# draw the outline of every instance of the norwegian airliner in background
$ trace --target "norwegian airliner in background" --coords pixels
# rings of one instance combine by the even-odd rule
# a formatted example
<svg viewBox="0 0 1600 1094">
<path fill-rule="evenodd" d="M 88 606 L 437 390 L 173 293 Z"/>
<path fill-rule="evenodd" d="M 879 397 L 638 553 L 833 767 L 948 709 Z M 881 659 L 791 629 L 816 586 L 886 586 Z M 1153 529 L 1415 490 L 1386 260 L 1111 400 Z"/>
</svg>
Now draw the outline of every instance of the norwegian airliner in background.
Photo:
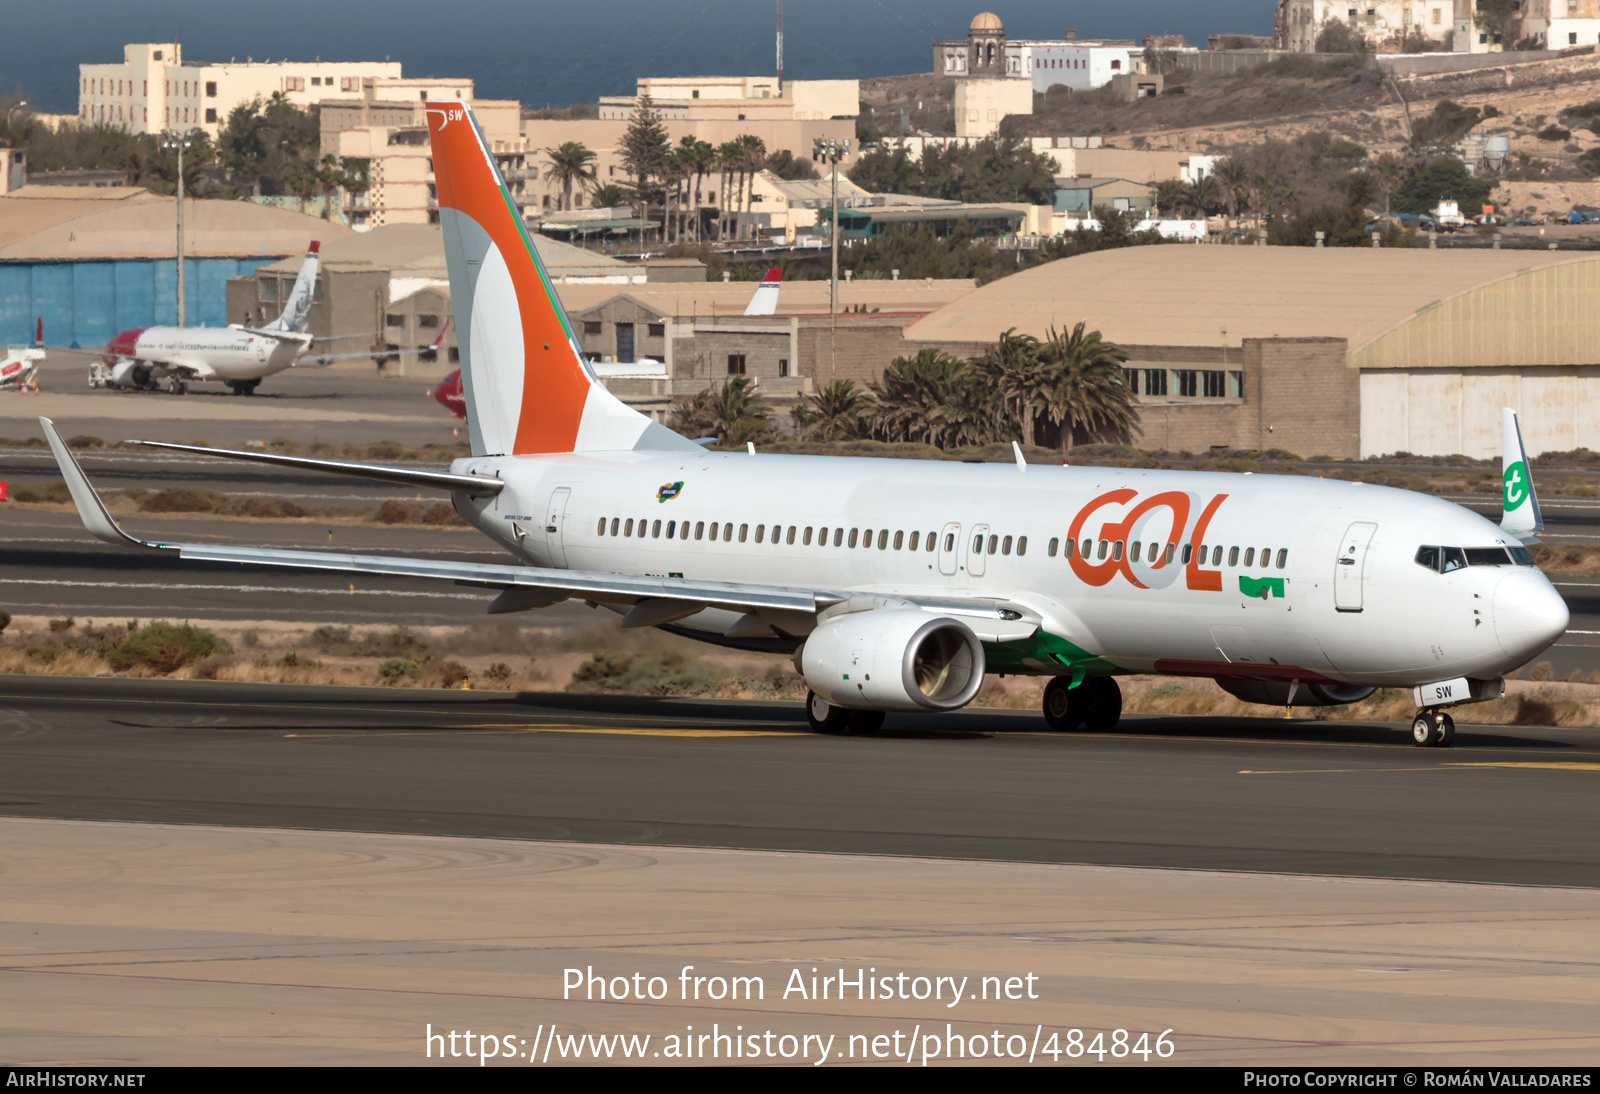
<svg viewBox="0 0 1600 1094">
<path fill-rule="evenodd" d="M 252 395 L 264 378 L 294 366 L 314 341 L 308 331 L 318 267 L 319 242 L 312 242 L 281 315 L 273 322 L 257 328 L 234 324 L 224 328 L 186 327 L 146 327 L 121 331 L 105 349 L 105 386 L 143 390 L 165 378 L 172 393 L 183 394 L 190 382 L 224 382 L 237 394 Z"/>
<path fill-rule="evenodd" d="M 870 732 L 888 711 L 955 712 L 975 698 L 986 672 L 1046 676 L 1043 718 L 1057 730 L 1112 728 L 1122 713 L 1118 675 L 1152 673 L 1214 678 L 1233 695 L 1272 706 L 1350 704 L 1381 686 L 1412 688 L 1420 709 L 1411 729 L 1418 745 L 1449 746 L 1455 730 L 1446 708 L 1502 694 L 1504 673 L 1538 655 L 1566 630 L 1569 609 L 1524 548 L 1541 524 L 1514 413 L 1505 410 L 1504 518 L 1499 526 L 1443 499 L 1380 486 L 1288 476 L 710 452 L 627 407 L 600 385 L 587 363 L 467 105 L 429 102 L 429 121 L 472 450 L 445 473 L 251 452 L 192 451 L 448 490 L 458 513 L 516 558 L 507 565 L 136 540 L 115 524 L 50 421 L 40 419 L 87 529 L 102 540 L 203 561 L 435 579 L 489 590 L 488 613 L 531 611 L 571 598 L 614 609 L 623 628 L 654 626 L 720 644 L 790 654 L 810 689 L 806 714 L 820 733 Z"/>
</svg>

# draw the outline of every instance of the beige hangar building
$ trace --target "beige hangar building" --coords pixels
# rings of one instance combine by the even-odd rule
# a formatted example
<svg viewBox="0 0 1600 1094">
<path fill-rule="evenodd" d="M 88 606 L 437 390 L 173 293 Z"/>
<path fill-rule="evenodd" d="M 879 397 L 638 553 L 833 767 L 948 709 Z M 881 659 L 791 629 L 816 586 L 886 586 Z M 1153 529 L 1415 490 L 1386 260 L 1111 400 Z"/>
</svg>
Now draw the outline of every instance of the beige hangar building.
<svg viewBox="0 0 1600 1094">
<path fill-rule="evenodd" d="M 1140 447 L 1198 451 L 1217 445 L 1349 458 L 1392 454 L 1494 456 L 1500 453 L 1499 407 L 1517 408 L 1529 454 L 1582 447 L 1600 450 L 1600 256 L 1557 251 L 1157 246 L 1099 252 L 1053 263 L 994 282 L 913 322 L 904 331 L 907 353 L 928 344 L 971 356 L 1009 327 L 1039 337 L 1082 320 L 1129 352 L 1130 381 L 1138 385 L 1142 428 Z"/>
</svg>

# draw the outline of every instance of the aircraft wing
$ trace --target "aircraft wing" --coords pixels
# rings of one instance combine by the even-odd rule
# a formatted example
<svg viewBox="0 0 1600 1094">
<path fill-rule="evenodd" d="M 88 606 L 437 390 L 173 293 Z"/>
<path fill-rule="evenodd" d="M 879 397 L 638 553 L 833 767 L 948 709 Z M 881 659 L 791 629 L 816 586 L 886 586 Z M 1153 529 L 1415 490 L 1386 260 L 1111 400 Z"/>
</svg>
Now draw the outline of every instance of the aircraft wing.
<svg viewBox="0 0 1600 1094">
<path fill-rule="evenodd" d="M 544 606 L 569 597 L 635 607 L 640 625 L 671 621 L 710 607 L 742 611 L 765 610 L 812 614 L 850 598 L 845 594 L 799 588 L 602 573 L 513 565 L 501 565 L 324 552 L 145 541 L 129 535 L 114 521 L 49 418 L 39 419 L 86 529 L 97 538 L 114 545 L 171 551 L 186 559 L 371 575 L 419 577 L 503 590 L 501 598 L 489 607 L 491 612 Z"/>
<path fill-rule="evenodd" d="M 625 627 L 670 623 L 711 607 L 747 613 L 777 612 L 813 616 L 830 607 L 857 601 L 863 611 L 897 602 L 959 617 L 984 642 L 1022 640 L 1036 633 L 1041 619 L 1027 606 L 985 598 L 890 596 L 770 585 L 411 558 L 254 547 L 146 541 L 127 534 L 113 519 L 51 421 L 39 419 L 85 527 L 96 538 L 117 546 L 173 551 L 182 559 L 368 575 L 418 577 L 502 591 L 487 607 L 490 614 L 539 608 L 570 598 L 631 607 L 621 624 Z M 440 472 L 413 471 L 265 453 L 220 452 L 189 446 L 143 442 L 155 447 L 201 452 L 425 485 L 475 489 L 501 486 L 500 481 Z"/>
</svg>

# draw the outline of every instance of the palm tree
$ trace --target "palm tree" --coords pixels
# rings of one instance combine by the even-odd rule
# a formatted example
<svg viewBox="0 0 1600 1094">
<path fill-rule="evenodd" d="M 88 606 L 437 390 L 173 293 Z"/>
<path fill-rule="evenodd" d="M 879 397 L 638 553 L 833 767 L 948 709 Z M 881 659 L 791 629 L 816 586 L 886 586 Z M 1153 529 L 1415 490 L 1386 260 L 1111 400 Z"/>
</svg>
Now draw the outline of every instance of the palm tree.
<svg viewBox="0 0 1600 1094">
<path fill-rule="evenodd" d="M 1214 176 L 1207 175 L 1197 179 L 1189 185 L 1189 200 L 1201 216 L 1207 215 L 1210 209 L 1221 204 L 1223 197 L 1221 185 Z"/>
<path fill-rule="evenodd" d="M 1103 340 L 1099 331 L 1085 332 L 1085 323 L 1081 321 L 1065 336 L 1052 325 L 1040 353 L 1051 375 L 1045 409 L 1051 420 L 1061 426 L 1062 452 L 1070 451 L 1078 429 L 1090 436 L 1129 437 L 1137 426 L 1136 394 L 1128 388 L 1123 365 L 1128 356 L 1117 345 Z"/>
<path fill-rule="evenodd" d="M 1154 202 L 1159 213 L 1170 216 L 1179 216 L 1189 208 L 1189 188 L 1177 179 L 1166 179 L 1157 183 L 1154 196 Z"/>
<path fill-rule="evenodd" d="M 628 189 L 615 183 L 608 183 L 596 187 L 594 193 L 594 203 L 597 207 L 610 208 L 624 205 L 629 203 L 631 199 Z"/>
<path fill-rule="evenodd" d="M 847 379 L 833 381 L 818 394 L 805 396 L 790 413 L 799 432 L 810 439 L 825 441 L 860 439 L 868 430 L 867 417 L 873 407 L 870 394 L 857 389 L 853 381 Z"/>
<path fill-rule="evenodd" d="M 1247 200 L 1251 173 L 1247 164 L 1236 158 L 1229 157 L 1216 163 L 1211 174 L 1217 185 L 1220 200 L 1226 208 L 1230 217 L 1238 217 L 1241 212 L 1241 205 Z"/>
<path fill-rule="evenodd" d="M 719 239 L 726 238 L 729 230 L 729 207 L 732 200 L 732 188 L 730 182 L 733 173 L 742 161 L 743 151 L 736 139 L 722 143 L 717 149 L 717 166 L 721 173 L 721 196 L 719 200 Z"/>
<path fill-rule="evenodd" d="M 911 358 L 897 357 L 868 388 L 877 402 L 870 421 L 874 432 L 888 441 L 915 441 L 940 446 L 989 443 L 1008 434 L 1003 405 L 994 389 L 969 374 L 965 362 L 940 350 L 927 347 Z"/>
<path fill-rule="evenodd" d="M 562 194 L 560 209 L 564 211 L 571 209 L 572 193 L 575 183 L 580 191 L 596 182 L 596 173 L 594 165 L 598 155 L 578 141 L 568 141 L 553 149 L 545 148 L 544 153 L 551 163 L 549 177 L 561 187 Z"/>
<path fill-rule="evenodd" d="M 969 363 L 969 373 L 990 386 L 999 394 L 1008 415 L 1021 426 L 1022 443 L 1032 446 L 1035 442 L 1035 421 L 1037 414 L 1047 410 L 1050 374 L 1043 366 L 1039 356 L 1040 343 L 1030 335 L 1018 335 L 1013 327 L 1000 334 L 998 341 L 982 355 Z"/>
<path fill-rule="evenodd" d="M 745 185 L 745 194 L 741 202 L 744 211 L 749 212 L 753 197 L 753 183 L 755 172 L 761 169 L 767 157 L 767 151 L 763 141 L 759 137 L 746 133 L 735 140 L 742 152 L 739 167 L 741 180 Z"/>
<path fill-rule="evenodd" d="M 770 439 L 773 435 L 769 408 L 759 393 L 752 388 L 747 377 L 735 376 L 727 379 L 720 389 L 710 387 L 674 405 L 669 422 L 671 428 L 688 437 L 715 436 L 719 445 L 738 446 Z"/>
<path fill-rule="evenodd" d="M 696 241 L 702 236 L 702 221 L 700 210 L 704 206 L 703 193 L 704 179 L 717 164 L 717 150 L 710 143 L 691 136 L 686 136 L 681 140 L 678 155 L 694 175 L 693 211 Z"/>
</svg>

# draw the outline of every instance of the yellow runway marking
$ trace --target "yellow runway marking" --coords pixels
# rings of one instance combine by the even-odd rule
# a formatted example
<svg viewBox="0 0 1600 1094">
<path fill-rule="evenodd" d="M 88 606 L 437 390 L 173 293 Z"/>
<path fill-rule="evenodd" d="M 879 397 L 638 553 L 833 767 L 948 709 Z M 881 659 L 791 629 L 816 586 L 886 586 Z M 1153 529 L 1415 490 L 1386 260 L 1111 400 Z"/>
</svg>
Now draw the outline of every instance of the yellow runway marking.
<svg viewBox="0 0 1600 1094">
<path fill-rule="evenodd" d="M 1454 767 L 1489 767 L 1496 768 L 1600 771 L 1600 763 L 1566 762 L 1504 762 L 1451 763 L 1447 765 Z"/>
<path fill-rule="evenodd" d="M 1420 766 L 1347 769 L 1300 769 L 1278 770 L 1256 770 L 1246 769 L 1237 772 L 1242 775 L 1283 775 L 1317 773 L 1357 773 L 1437 770 L 1436 765 Z"/>
</svg>

